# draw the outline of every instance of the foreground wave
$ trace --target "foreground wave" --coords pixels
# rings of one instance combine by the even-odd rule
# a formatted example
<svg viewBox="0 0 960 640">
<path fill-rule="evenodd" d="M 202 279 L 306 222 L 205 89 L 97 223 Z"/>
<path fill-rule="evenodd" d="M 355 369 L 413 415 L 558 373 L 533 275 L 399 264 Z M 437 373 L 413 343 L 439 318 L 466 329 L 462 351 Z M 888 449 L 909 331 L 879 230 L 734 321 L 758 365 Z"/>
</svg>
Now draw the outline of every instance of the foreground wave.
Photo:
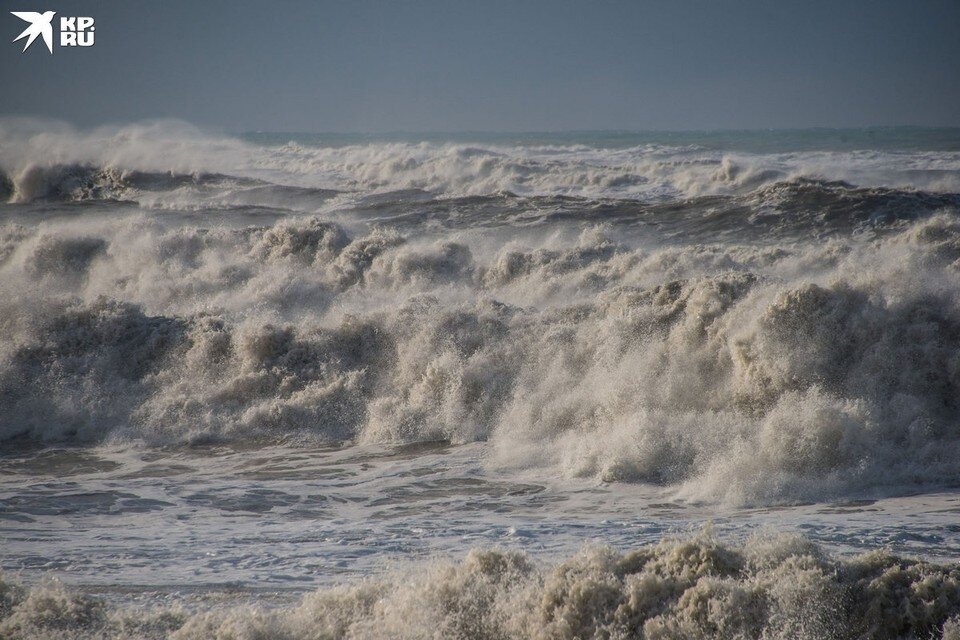
<svg viewBox="0 0 960 640">
<path fill-rule="evenodd" d="M 542 567 L 521 553 L 493 550 L 474 550 L 460 562 L 438 561 L 409 566 L 355 585 L 317 591 L 291 607 L 222 606 L 196 614 L 183 609 L 116 607 L 55 584 L 26 588 L 6 580 L 0 582 L 0 635 L 22 638 L 168 638 L 175 640 L 218 638 L 458 638 L 485 639 L 534 638 L 605 639 L 624 638 L 671 639 L 710 638 L 857 639 L 960 638 L 960 569 L 895 557 L 879 551 L 852 558 L 834 559 L 805 539 L 791 536 L 755 537 L 740 546 L 719 543 L 707 533 L 689 539 L 670 539 L 623 554 L 604 548 L 590 548 L 553 567 Z"/>
</svg>

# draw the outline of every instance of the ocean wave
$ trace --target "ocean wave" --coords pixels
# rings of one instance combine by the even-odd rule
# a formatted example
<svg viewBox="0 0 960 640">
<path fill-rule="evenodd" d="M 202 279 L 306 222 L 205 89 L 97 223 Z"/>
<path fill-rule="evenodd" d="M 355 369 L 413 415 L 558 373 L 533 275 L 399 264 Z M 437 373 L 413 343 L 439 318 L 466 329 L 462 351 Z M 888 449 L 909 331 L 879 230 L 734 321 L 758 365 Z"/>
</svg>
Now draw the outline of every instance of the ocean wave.
<svg viewBox="0 0 960 640">
<path fill-rule="evenodd" d="M 605 197 L 594 199 L 578 196 L 550 195 L 521 196 L 505 191 L 482 195 L 438 195 L 416 189 L 386 192 L 342 201 L 336 211 L 350 218 L 409 231 L 426 225 L 442 225 L 450 229 L 483 226 L 525 226 L 580 223 L 647 227 L 688 242 L 736 237 L 808 236 L 812 233 L 820 237 L 860 230 L 895 228 L 941 211 L 960 209 L 960 193 L 941 193 L 881 187 L 861 188 L 845 182 L 799 178 L 768 183 L 739 195 L 695 196 L 661 203 Z M 30 166 L 8 181 L 10 203 L 87 203 L 95 213 L 106 202 L 130 202 L 144 209 L 167 209 L 222 213 L 242 218 L 252 213 L 272 212 L 275 216 L 320 210 L 343 192 L 326 189 L 272 184 L 262 180 L 218 174 L 184 174 L 116 170 L 84 165 L 57 165 L 46 167 Z"/>
<path fill-rule="evenodd" d="M 0 119 L 0 169 L 5 176 L 0 192 L 17 201 L 75 193 L 86 181 L 71 168 L 88 167 L 111 176 L 138 172 L 149 175 L 200 176 L 234 176 L 236 180 L 256 180 L 302 188 L 370 193 L 418 190 L 451 197 L 512 193 L 524 196 L 573 196 L 593 199 L 614 198 L 659 202 L 710 195 L 741 195 L 775 183 L 800 179 L 843 181 L 865 188 L 881 187 L 942 193 L 960 193 L 960 153 L 947 151 L 817 151 L 757 154 L 644 144 L 627 148 L 598 148 L 580 144 L 518 146 L 432 142 L 382 142 L 336 146 L 302 144 L 292 139 L 288 144 L 263 146 L 234 138 L 206 134 L 184 123 L 160 121 L 83 132 L 55 122 L 5 118 Z M 95 179 L 93 192 L 114 193 L 115 185 Z M 200 204 L 209 192 L 194 194 Z M 189 205 L 189 192 L 177 202 Z"/>
<path fill-rule="evenodd" d="M 149 446 L 251 439 L 376 442 L 487 441 L 490 466 L 615 481 L 657 483 L 688 499 L 770 504 L 958 481 L 960 474 L 957 396 L 960 391 L 960 185 L 957 153 L 860 151 L 738 155 L 688 147 L 514 146 L 392 142 L 326 147 L 296 143 L 259 146 L 170 122 L 82 132 L 64 126 L 0 119 L 0 188 L 8 199 L 0 242 L 0 438 L 87 443 L 139 441 Z M 187 210 L 191 215 L 158 215 L 156 209 Z"/>
<path fill-rule="evenodd" d="M 379 577 L 306 595 L 299 604 L 270 608 L 253 605 L 220 606 L 194 613 L 181 608 L 118 607 L 55 583 L 29 588 L 0 578 L 0 635 L 23 638 L 97 638 L 120 637 L 187 639 L 224 637 L 317 638 L 559 638 L 648 638 L 652 639 L 709 638 L 940 638 L 954 640 L 960 636 L 960 575 L 956 568 L 900 558 L 878 551 L 851 558 L 834 559 L 803 537 L 758 535 L 741 544 L 724 544 L 705 534 L 690 538 L 669 539 L 622 554 L 603 547 L 590 548 L 554 566 L 541 566 L 519 552 L 476 549 L 458 562 L 439 560 L 401 567 Z"/>
<path fill-rule="evenodd" d="M 827 233 L 841 229 L 846 230 L 867 223 L 879 226 L 907 220 L 917 220 L 939 210 L 960 207 L 960 194 L 936 193 L 880 187 L 862 188 L 840 181 L 828 181 L 800 178 L 794 180 L 765 185 L 740 200 L 751 209 L 750 219 L 755 225 L 772 215 L 782 224 Z"/>
<path fill-rule="evenodd" d="M 482 229 L 419 238 L 387 227 L 356 233 L 315 217 L 286 218 L 270 226 L 171 226 L 143 217 L 55 221 L 31 227 L 7 225 L 0 236 L 0 324 L 8 338 L 0 348 L 0 439 L 85 442 L 140 441 L 153 445 L 266 438 L 372 442 L 489 441 L 491 465 L 602 479 L 659 483 L 690 499 L 752 504 L 804 500 L 868 491 L 895 491 L 918 482 L 941 484 L 960 479 L 957 399 L 960 395 L 960 225 L 953 214 L 938 214 L 875 237 L 839 235 L 823 242 L 630 245 L 613 240 L 602 227 L 585 229 L 578 238 L 539 235 L 538 245 L 490 243 Z"/>
<path fill-rule="evenodd" d="M 100 167 L 82 164 L 49 165 L 29 165 L 16 174 L 0 178 L 0 196 L 13 204 L 38 203 L 82 203 L 99 204 L 112 201 L 134 203 L 146 209 L 172 208 L 177 209 L 231 210 L 240 213 L 250 207 L 270 207 L 283 211 L 312 211 L 337 194 L 334 190 L 272 184 L 261 180 L 216 173 L 199 173 L 150 172 Z"/>
</svg>

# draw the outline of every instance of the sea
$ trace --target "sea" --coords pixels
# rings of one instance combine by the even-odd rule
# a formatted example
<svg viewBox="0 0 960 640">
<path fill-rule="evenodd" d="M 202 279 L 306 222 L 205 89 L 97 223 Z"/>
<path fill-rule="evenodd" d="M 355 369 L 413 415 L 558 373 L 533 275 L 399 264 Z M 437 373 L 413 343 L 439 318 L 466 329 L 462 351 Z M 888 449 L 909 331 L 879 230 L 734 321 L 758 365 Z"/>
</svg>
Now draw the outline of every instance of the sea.
<svg viewBox="0 0 960 640">
<path fill-rule="evenodd" d="M 0 638 L 401 639 L 960 638 L 960 130 L 910 127 L 755 131 L 384 134 L 224 133 L 169 120 L 87 129 L 38 118 L 0 118 Z"/>
</svg>

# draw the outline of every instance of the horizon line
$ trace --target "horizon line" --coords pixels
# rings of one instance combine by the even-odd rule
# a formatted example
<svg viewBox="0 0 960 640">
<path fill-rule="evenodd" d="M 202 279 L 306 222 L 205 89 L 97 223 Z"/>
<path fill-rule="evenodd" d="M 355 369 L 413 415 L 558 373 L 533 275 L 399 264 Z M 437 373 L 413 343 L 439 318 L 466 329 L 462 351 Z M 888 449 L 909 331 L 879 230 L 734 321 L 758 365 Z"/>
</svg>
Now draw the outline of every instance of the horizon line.
<svg viewBox="0 0 960 640">
<path fill-rule="evenodd" d="M 832 132 L 906 129 L 925 130 L 960 130 L 960 125 L 932 125 L 899 124 L 895 125 L 828 126 L 778 127 L 750 128 L 715 128 L 667 129 L 649 128 L 555 129 L 534 130 L 514 129 L 499 130 L 491 129 L 437 130 L 415 129 L 371 130 L 367 131 L 357 130 L 325 130 L 241 129 L 222 129 L 237 134 L 342 135 L 465 135 L 469 134 L 520 135 L 606 134 L 678 134 L 701 133 L 767 133 L 790 132 Z M 168 118 L 148 119 L 151 120 L 163 120 Z M 203 129 L 205 125 L 197 125 Z"/>
</svg>

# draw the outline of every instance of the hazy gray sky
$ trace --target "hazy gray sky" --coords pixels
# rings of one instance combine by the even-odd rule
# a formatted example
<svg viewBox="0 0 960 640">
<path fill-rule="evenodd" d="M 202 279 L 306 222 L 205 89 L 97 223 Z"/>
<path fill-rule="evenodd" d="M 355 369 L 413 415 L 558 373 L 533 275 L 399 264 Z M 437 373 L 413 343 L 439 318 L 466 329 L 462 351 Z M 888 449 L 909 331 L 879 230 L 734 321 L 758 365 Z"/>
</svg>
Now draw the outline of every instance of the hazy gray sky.
<svg viewBox="0 0 960 640">
<path fill-rule="evenodd" d="M 649 1 L 379 1 L 298 2 L 178 0 L 138 1 L 1 0 L 0 36 L 0 113 L 49 116 L 87 125 L 172 116 L 215 129 L 298 131 L 406 131 L 749 128 L 904 124 L 960 126 L 960 0 L 778 1 L 667 0 Z M 52 56 L 38 43 L 21 56 L 19 44 L 9 43 L 26 27 L 10 10 L 93 16 L 96 20 L 96 45 L 89 49 L 57 48 Z"/>
</svg>

